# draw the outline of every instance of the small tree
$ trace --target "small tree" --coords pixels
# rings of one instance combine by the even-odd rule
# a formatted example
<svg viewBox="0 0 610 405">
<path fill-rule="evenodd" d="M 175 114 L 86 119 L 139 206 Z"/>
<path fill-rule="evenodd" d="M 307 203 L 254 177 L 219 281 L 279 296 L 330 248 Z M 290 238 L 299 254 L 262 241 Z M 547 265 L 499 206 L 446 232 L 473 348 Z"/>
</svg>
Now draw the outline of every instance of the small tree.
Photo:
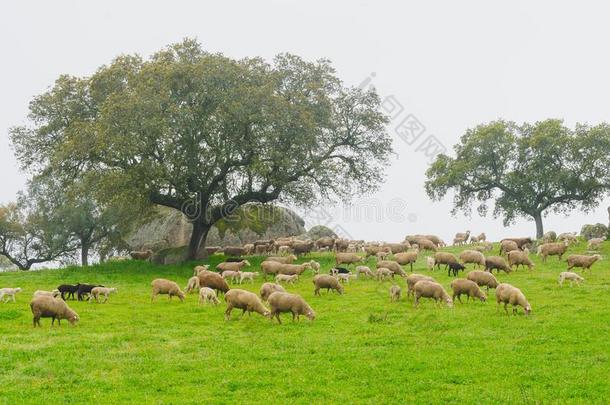
<svg viewBox="0 0 610 405">
<path fill-rule="evenodd" d="M 468 214 L 477 201 L 479 215 L 486 215 L 489 201 L 494 201 L 494 217 L 502 216 L 506 226 L 520 216 L 535 220 L 537 238 L 543 237 L 543 216 L 548 212 L 567 213 L 576 208 L 586 211 L 596 207 L 610 189 L 610 126 L 604 123 L 594 127 L 578 124 L 574 131 L 564 126 L 561 120 L 547 120 L 533 124 L 517 125 L 511 122 L 497 121 L 467 130 L 458 144 L 454 146 L 455 156 L 439 155 L 427 171 L 426 193 L 434 200 L 441 200 L 451 189 L 454 193 L 453 212 L 462 211 Z"/>
</svg>

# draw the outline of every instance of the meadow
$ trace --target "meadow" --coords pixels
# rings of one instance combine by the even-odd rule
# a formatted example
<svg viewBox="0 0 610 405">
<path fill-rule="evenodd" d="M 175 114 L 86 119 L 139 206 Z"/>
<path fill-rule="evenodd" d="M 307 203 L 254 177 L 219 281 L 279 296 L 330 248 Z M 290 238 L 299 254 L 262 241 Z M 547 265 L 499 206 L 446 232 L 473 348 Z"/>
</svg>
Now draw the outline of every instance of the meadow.
<svg viewBox="0 0 610 405">
<path fill-rule="evenodd" d="M 552 256 L 545 265 L 533 254 L 536 268 L 498 275 L 499 280 L 520 287 L 534 309 L 531 316 L 507 316 L 502 310 L 497 313 L 494 292 L 490 289 L 488 302 L 457 302 L 452 309 L 424 300 L 417 310 L 407 298 L 391 304 L 388 293 L 392 281 L 356 280 L 346 285 L 343 297 L 331 292 L 315 298 L 309 270 L 289 291 L 301 294 L 317 312 L 317 318 L 293 323 L 285 313 L 282 326 L 259 315 L 239 317 L 241 311 L 234 311 L 231 321 L 224 321 L 224 300 L 217 306 L 199 306 L 196 294 L 189 295 L 183 303 L 160 296 L 155 304 L 150 304 L 150 281 L 159 277 L 173 279 L 184 287 L 195 263 L 172 266 L 157 266 L 135 261 L 32 272 L 0 273 L 0 287 L 22 287 L 16 303 L 0 304 L 0 404 L 43 403 L 152 403 L 156 404 L 215 403 L 387 403 L 609 403 L 610 392 L 610 242 L 603 243 L 603 260 L 594 265 L 583 285 L 558 287 L 557 275 L 567 264 Z M 67 301 L 82 318 L 77 326 L 50 326 L 50 319 L 42 319 L 42 328 L 33 328 L 29 302 L 33 291 L 76 282 L 100 283 L 120 289 L 106 304 Z M 445 271 L 427 271 L 425 257 L 421 255 L 414 271 L 432 275 L 449 291 L 450 278 Z M 313 254 L 299 260 L 320 260 L 324 273 L 335 263 L 332 254 Z M 259 277 L 255 283 L 240 287 L 258 292 L 263 278 Z M 252 268 L 258 269 L 261 257 L 251 257 Z M 586 251 L 582 242 L 567 253 Z M 209 259 L 211 265 L 223 260 L 221 255 Z M 405 280 L 395 280 L 401 286 L 406 294 Z M 456 253 L 464 248 L 446 248 Z"/>
</svg>

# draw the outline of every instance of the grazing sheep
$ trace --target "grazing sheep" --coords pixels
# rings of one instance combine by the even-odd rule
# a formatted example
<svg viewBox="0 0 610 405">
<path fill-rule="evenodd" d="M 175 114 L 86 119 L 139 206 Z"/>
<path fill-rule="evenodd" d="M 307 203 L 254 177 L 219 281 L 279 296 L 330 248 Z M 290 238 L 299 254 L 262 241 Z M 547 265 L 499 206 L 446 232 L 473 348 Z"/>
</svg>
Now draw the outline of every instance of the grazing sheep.
<svg viewBox="0 0 610 405">
<path fill-rule="evenodd" d="M 604 237 L 600 237 L 602 238 L 593 238 L 589 240 L 587 245 L 589 250 L 599 250 L 603 242 L 606 238 Z"/>
<path fill-rule="evenodd" d="M 334 238 L 330 237 L 324 237 L 317 239 L 315 243 L 316 248 L 319 250 L 323 248 L 327 248 L 330 250 L 334 248 L 335 240 Z"/>
<path fill-rule="evenodd" d="M 189 279 L 186 288 L 185 286 L 185 291 L 187 294 L 200 288 L 199 278 L 196 276 L 194 276 Z"/>
<path fill-rule="evenodd" d="M 209 271 L 209 265 L 199 265 L 194 267 L 193 276 L 197 276 L 200 273 L 204 271 Z"/>
<path fill-rule="evenodd" d="M 407 295 L 410 296 L 414 293 L 414 287 L 417 282 L 422 280 L 435 281 L 432 277 L 424 275 L 414 273 L 409 275 L 406 279 L 408 289 L 407 291 Z"/>
<path fill-rule="evenodd" d="M 568 266 L 567 270 L 570 270 L 575 267 L 578 268 L 582 268 L 586 270 L 590 270 L 591 266 L 597 261 L 601 259 L 601 256 L 598 254 L 590 256 L 584 255 L 572 255 L 568 256 L 567 261 Z"/>
<path fill-rule="evenodd" d="M 437 245 L 433 242 L 430 240 L 426 238 L 418 238 L 415 240 L 415 244 L 416 242 L 418 248 L 422 250 L 429 250 L 435 252 L 437 251 Z"/>
<path fill-rule="evenodd" d="M 91 293 L 89 297 L 89 302 L 90 302 L 94 299 L 99 303 L 100 298 L 103 294 L 104 298 L 103 304 L 104 303 L 106 303 L 110 294 L 119 292 L 117 288 L 98 287 L 94 287 L 91 291 Z"/>
<path fill-rule="evenodd" d="M 463 250 L 459 256 L 459 260 L 464 264 L 475 264 L 478 269 L 480 265 L 481 266 L 485 266 L 485 256 L 481 252 L 474 250 Z"/>
<path fill-rule="evenodd" d="M 250 280 L 252 284 L 253 282 L 254 284 L 254 278 L 258 276 L 259 274 L 259 272 L 240 272 L 239 284 L 242 284 L 244 280 Z"/>
<path fill-rule="evenodd" d="M 385 268 L 391 270 L 393 274 L 392 273 L 392 277 L 393 279 L 394 275 L 406 276 L 406 274 L 403 270 L 401 266 L 398 262 L 390 260 L 385 260 L 383 261 L 379 261 L 375 264 L 378 269 L 381 268 Z"/>
<path fill-rule="evenodd" d="M 42 296 L 48 296 L 56 298 L 58 298 L 62 295 L 61 294 L 58 289 L 55 289 L 51 291 L 37 290 L 33 293 L 33 297 Z"/>
<path fill-rule="evenodd" d="M 215 268 L 221 272 L 228 271 L 232 271 L 237 272 L 241 271 L 244 267 L 249 267 L 250 263 L 246 260 L 241 260 L 237 262 L 226 262 L 226 261 L 217 265 Z"/>
<path fill-rule="evenodd" d="M 401 297 L 401 288 L 397 285 L 392 285 L 390 288 L 389 292 L 390 296 L 390 302 L 399 301 Z"/>
<path fill-rule="evenodd" d="M 469 301 L 470 297 L 479 298 L 484 303 L 487 299 L 487 295 L 481 290 L 476 282 L 470 280 L 464 279 L 456 279 L 451 282 L 451 287 L 453 291 L 453 295 L 452 299 L 455 301 L 456 297 L 462 304 L 461 297 L 462 294 L 466 294 Z"/>
<path fill-rule="evenodd" d="M 440 269 L 440 265 L 443 264 L 447 267 L 444 268 L 447 268 L 450 263 L 458 263 L 458 259 L 457 258 L 454 254 L 446 252 L 436 252 L 434 256 L 435 263 L 437 267 L 437 269 Z"/>
<path fill-rule="evenodd" d="M 394 276 L 394 272 L 391 270 L 387 268 L 381 267 L 382 268 L 377 268 L 376 272 L 377 280 L 382 281 L 386 279 Z"/>
<path fill-rule="evenodd" d="M 405 242 L 401 243 L 392 243 L 386 244 L 386 246 L 385 247 L 389 249 L 390 253 L 394 254 L 406 252 L 411 246 L 410 246 L 409 242 Z"/>
<path fill-rule="evenodd" d="M 389 252 L 383 251 L 379 251 L 381 252 L 377 252 L 376 256 L 378 260 L 384 260 L 388 257 L 389 257 L 391 253 Z"/>
<path fill-rule="evenodd" d="M 467 274 L 467 279 L 472 281 L 476 283 L 480 286 L 486 286 L 487 292 L 491 288 L 496 288 L 499 284 L 497 280 L 493 274 L 485 271 L 472 271 Z"/>
<path fill-rule="evenodd" d="M 263 301 L 267 301 L 268 297 L 274 292 L 286 292 L 284 288 L 281 285 L 273 283 L 269 283 L 267 282 L 262 285 L 259 293 Z"/>
<path fill-rule="evenodd" d="M 358 255 L 359 254 L 351 253 L 337 253 L 336 256 L 336 265 L 347 264 L 347 265 L 365 262 L 365 258 Z"/>
<path fill-rule="evenodd" d="M 451 307 L 453 306 L 453 302 L 451 298 L 442 286 L 438 283 L 434 281 L 426 280 L 419 280 L 414 286 L 415 299 L 414 304 L 416 308 L 419 304 L 419 300 L 421 297 L 434 299 L 438 304 L 442 301 L 446 302 L 447 306 Z"/>
<path fill-rule="evenodd" d="M 319 274 L 321 266 L 320 263 L 313 260 L 309 260 L 311 261 L 309 263 L 314 275 L 317 274 Z"/>
<path fill-rule="evenodd" d="M 313 250 L 314 246 L 314 242 L 310 241 L 308 242 L 299 242 L 293 243 L 292 247 L 294 252 L 296 255 L 307 254 L 311 252 Z"/>
<path fill-rule="evenodd" d="M 66 300 L 66 296 L 69 300 L 70 296 L 73 300 L 74 299 L 74 295 L 78 290 L 78 284 L 76 285 L 62 284 L 57 287 L 57 290 L 60 291 L 61 297 L 64 300 Z"/>
<path fill-rule="evenodd" d="M 573 272 L 569 272 L 565 271 L 567 272 L 561 272 L 559 276 L 559 280 L 558 280 L 560 287 L 562 286 L 564 281 L 566 280 L 570 281 L 571 288 L 574 282 L 578 285 L 582 282 L 584 282 L 584 278 L 579 275 Z"/>
<path fill-rule="evenodd" d="M 265 261 L 271 261 L 280 263 L 285 264 L 290 264 L 297 260 L 297 256 L 296 256 L 292 254 L 291 255 L 285 256 L 272 256 L 265 259 Z"/>
<path fill-rule="evenodd" d="M 229 246 L 222 249 L 225 256 L 241 256 L 245 254 L 246 253 L 246 249 L 242 247 L 230 246 Z"/>
<path fill-rule="evenodd" d="M 368 277 L 372 278 L 376 276 L 375 275 L 368 266 L 357 266 L 355 270 L 356 277 L 357 276 L 361 275 L 359 274 L 364 274 Z"/>
<path fill-rule="evenodd" d="M 308 303 L 299 295 L 282 292 L 273 292 L 268 299 L 271 311 L 270 312 L 270 319 L 277 318 L 279 324 L 281 324 L 280 313 L 292 313 L 294 323 L 295 320 L 300 320 L 300 315 L 304 315 L 312 322 L 315 318 L 315 313 Z"/>
<path fill-rule="evenodd" d="M 33 327 L 40 326 L 40 318 L 52 318 L 52 327 L 54 322 L 57 318 L 59 326 L 61 319 L 67 319 L 71 324 L 75 324 L 79 319 L 78 314 L 70 308 L 68 306 L 65 301 L 44 295 L 40 295 L 32 299 L 30 306 L 33 316 Z"/>
<path fill-rule="evenodd" d="M 542 255 L 542 261 L 546 264 L 547 257 L 550 256 L 556 255 L 560 261 L 563 255 L 567 250 L 569 243 L 566 239 L 566 241 L 553 243 L 546 243 L 539 246 L 537 251 L 538 255 Z"/>
<path fill-rule="evenodd" d="M 512 271 L 503 258 L 499 256 L 487 256 L 485 263 L 485 270 L 492 273 L 495 268 L 499 274 L 500 270 L 506 271 L 504 272 L 509 273 Z"/>
<path fill-rule="evenodd" d="M 292 275 L 301 275 L 305 270 L 310 269 L 311 269 L 311 266 L 310 262 L 307 262 L 299 265 L 291 264 L 282 264 L 279 270 L 279 274 Z"/>
<path fill-rule="evenodd" d="M 323 288 L 327 289 L 327 294 L 331 289 L 337 291 L 341 296 L 343 293 L 343 287 L 335 277 L 328 275 L 322 274 L 314 276 L 313 281 L 314 287 L 315 285 L 314 291 L 314 295 L 320 295 L 319 290 Z"/>
<path fill-rule="evenodd" d="M 338 274 L 350 274 L 351 272 L 347 268 L 341 267 L 334 267 L 330 269 L 329 274 L 336 276 Z"/>
<path fill-rule="evenodd" d="M 381 252 L 390 253 L 390 248 L 385 246 L 368 245 L 364 247 L 365 253 L 366 253 L 365 258 L 367 258 L 371 256 L 377 256 L 377 254 Z"/>
<path fill-rule="evenodd" d="M 448 278 L 452 273 L 455 278 L 458 275 L 459 271 L 464 271 L 466 267 L 459 263 L 450 263 L 448 266 Z"/>
<path fill-rule="evenodd" d="M 225 300 L 227 303 L 227 308 L 225 312 L 225 319 L 229 320 L 233 308 L 242 309 L 242 317 L 247 311 L 249 316 L 253 311 L 264 316 L 269 316 L 270 312 L 263 304 L 256 294 L 245 290 L 237 289 L 232 289 L 225 294 Z"/>
<path fill-rule="evenodd" d="M 217 294 L 223 293 L 223 294 L 230 290 L 230 288 L 226 281 L 220 274 L 212 272 L 203 272 L 198 275 L 200 287 L 207 287 L 211 288 L 216 291 Z"/>
<path fill-rule="evenodd" d="M 398 253 L 394 256 L 395 261 L 400 265 L 405 265 L 409 264 L 411 272 L 413 271 L 413 264 L 417 261 L 418 257 L 419 250 L 414 250 L 414 251 Z"/>
<path fill-rule="evenodd" d="M 527 266 L 530 271 L 534 267 L 534 263 L 528 258 L 528 250 L 524 251 L 515 250 L 508 253 L 508 261 L 511 268 L 515 265 L 518 270 L 519 265 Z"/>
<path fill-rule="evenodd" d="M 213 255 L 218 252 L 222 251 L 222 248 L 219 246 L 207 246 L 203 249 L 207 252 L 205 253 L 210 256 Z"/>
<path fill-rule="evenodd" d="M 206 287 L 202 287 L 199 291 L 199 301 L 198 301 L 200 305 L 206 303 L 211 303 L 215 305 L 219 304 L 219 301 L 215 292 L 213 289 Z"/>
<path fill-rule="evenodd" d="M 173 296 L 178 296 L 179 300 L 184 302 L 185 295 L 180 288 L 176 282 L 165 279 L 156 279 L 151 282 L 152 290 L 151 302 L 155 302 L 154 301 L 157 295 L 162 294 L 167 294 L 170 301 Z"/>
<path fill-rule="evenodd" d="M 230 279 L 232 283 L 235 283 L 239 280 L 241 272 L 240 271 L 226 270 L 221 273 L 222 278 L 226 280 Z"/>
<path fill-rule="evenodd" d="M 299 276 L 297 274 L 291 275 L 282 274 L 278 274 L 275 278 L 276 283 L 285 282 L 290 284 L 294 284 L 298 280 Z"/>
<path fill-rule="evenodd" d="M 529 315 L 531 311 L 531 307 L 523 293 L 517 288 L 509 284 L 505 283 L 501 283 L 496 289 L 496 293 L 497 309 L 498 310 L 501 303 L 503 303 L 505 311 L 508 315 L 507 305 L 511 304 L 513 308 L 513 314 L 517 314 L 517 307 L 520 306 L 524 309 L 526 315 Z"/>
<path fill-rule="evenodd" d="M 85 296 L 91 294 L 92 289 L 96 287 L 104 287 L 103 285 L 83 284 L 78 284 L 77 293 L 77 300 L 80 301 L 84 300 Z"/>
<path fill-rule="evenodd" d="M 461 245 L 465 244 L 467 240 L 468 240 L 470 235 L 470 231 L 469 230 L 464 233 L 456 233 L 455 238 L 454 236 L 453 244 L 457 246 L 457 245 Z"/>
<path fill-rule="evenodd" d="M 153 255 L 155 253 L 151 250 L 149 249 L 145 251 L 133 251 L 129 253 L 132 258 L 136 260 L 146 260 L 150 259 Z"/>
<path fill-rule="evenodd" d="M 428 270 L 432 271 L 433 270 L 436 263 L 434 257 L 430 256 L 429 255 L 426 259 L 427 265 Z"/>
<path fill-rule="evenodd" d="M 512 251 L 519 250 L 519 246 L 518 245 L 515 241 L 511 240 L 502 240 L 500 244 L 500 248 L 499 253 L 501 255 L 505 253 L 508 253 Z"/>
<path fill-rule="evenodd" d="M 336 275 L 336 278 L 341 282 L 350 282 L 348 281 L 352 278 L 356 278 L 357 276 L 350 273 L 340 273 Z"/>
<path fill-rule="evenodd" d="M 531 247 L 533 243 L 532 239 L 528 237 L 522 237 L 520 238 L 503 238 L 501 242 L 502 244 L 502 241 L 509 240 L 514 241 L 519 249 L 523 249 L 524 247 L 529 246 Z"/>
<path fill-rule="evenodd" d="M 18 287 L 16 288 L 4 288 L 0 289 L 0 300 L 5 303 L 9 301 L 12 297 L 12 301 L 15 302 L 15 295 L 20 292 L 22 291 L 22 289 Z"/>
</svg>

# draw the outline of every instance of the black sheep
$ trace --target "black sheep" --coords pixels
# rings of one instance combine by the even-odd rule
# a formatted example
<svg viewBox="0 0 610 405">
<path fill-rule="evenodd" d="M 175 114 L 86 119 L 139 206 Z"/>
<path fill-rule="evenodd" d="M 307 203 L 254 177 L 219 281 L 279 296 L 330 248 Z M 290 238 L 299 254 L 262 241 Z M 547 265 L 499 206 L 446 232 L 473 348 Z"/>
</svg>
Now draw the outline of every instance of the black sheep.
<svg viewBox="0 0 610 405">
<path fill-rule="evenodd" d="M 331 271 L 331 273 L 336 274 L 349 274 L 350 272 L 347 268 L 341 267 L 334 267 Z"/>
<path fill-rule="evenodd" d="M 463 271 L 466 269 L 465 268 L 462 264 L 458 263 L 449 263 L 448 274 L 448 276 L 450 276 L 452 272 L 454 277 L 456 277 L 457 276 L 459 271 Z"/>
<path fill-rule="evenodd" d="M 72 285 L 67 284 L 63 284 L 59 286 L 58 285 L 57 290 L 61 293 L 61 297 L 65 302 L 66 298 L 70 298 L 74 299 L 74 295 L 78 290 L 80 284 Z"/>
<path fill-rule="evenodd" d="M 78 284 L 77 295 L 78 301 L 82 301 L 84 297 L 82 296 L 90 294 L 92 289 L 96 287 L 105 287 L 102 285 L 82 284 Z"/>
</svg>

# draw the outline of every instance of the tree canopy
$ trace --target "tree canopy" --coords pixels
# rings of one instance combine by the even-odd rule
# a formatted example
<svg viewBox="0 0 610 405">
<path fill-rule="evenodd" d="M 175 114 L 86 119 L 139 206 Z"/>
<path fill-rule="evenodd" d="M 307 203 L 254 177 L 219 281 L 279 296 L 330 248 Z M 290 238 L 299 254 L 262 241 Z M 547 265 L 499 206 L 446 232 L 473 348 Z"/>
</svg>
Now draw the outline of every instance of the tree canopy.
<svg viewBox="0 0 610 405">
<path fill-rule="evenodd" d="M 469 214 L 475 204 L 480 215 L 487 215 L 490 201 L 494 204 L 493 217 L 502 217 L 506 226 L 521 216 L 535 220 L 538 239 L 544 235 L 542 217 L 548 212 L 567 213 L 575 208 L 585 211 L 595 208 L 610 189 L 610 126 L 605 123 L 594 126 L 579 124 L 573 129 L 566 127 L 561 120 L 550 119 L 532 124 L 518 125 L 512 122 L 498 121 L 480 125 L 467 131 L 454 147 L 455 157 L 440 154 L 427 171 L 426 192 L 433 200 L 440 200 L 451 190 L 453 194 L 454 213 L 461 211 Z"/>
<path fill-rule="evenodd" d="M 127 192 L 134 199 L 182 210 L 194 224 L 188 256 L 194 259 L 212 225 L 233 213 L 241 205 L 251 202 L 265 203 L 277 200 L 305 205 L 333 196 L 346 199 L 357 193 L 366 193 L 378 187 L 392 151 L 390 138 L 384 129 L 388 119 L 380 110 L 380 100 L 376 92 L 344 87 L 327 60 L 308 62 L 295 55 L 280 54 L 270 63 L 258 58 L 232 59 L 223 55 L 205 52 L 196 41 L 188 39 L 158 52 L 146 60 L 136 55 L 118 57 L 111 64 L 100 67 L 91 77 L 61 76 L 50 90 L 35 98 L 30 106 L 30 125 L 11 129 L 11 136 L 16 153 L 24 168 L 39 174 L 51 168 L 69 178 L 91 172 L 98 180 L 97 197 L 103 200 Z"/>
</svg>

